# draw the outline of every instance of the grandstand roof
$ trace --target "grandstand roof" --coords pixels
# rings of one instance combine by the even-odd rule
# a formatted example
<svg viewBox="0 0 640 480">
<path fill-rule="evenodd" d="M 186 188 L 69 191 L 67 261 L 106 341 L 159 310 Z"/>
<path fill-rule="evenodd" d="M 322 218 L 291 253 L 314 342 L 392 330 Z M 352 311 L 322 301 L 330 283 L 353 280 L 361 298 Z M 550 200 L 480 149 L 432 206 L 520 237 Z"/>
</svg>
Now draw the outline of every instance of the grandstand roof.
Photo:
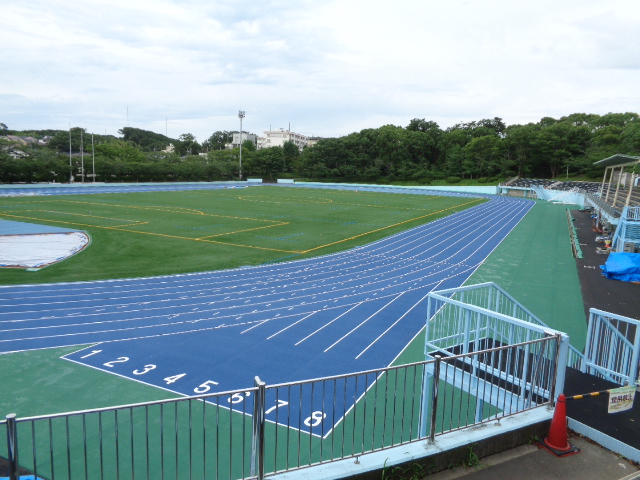
<svg viewBox="0 0 640 480">
<path fill-rule="evenodd" d="M 640 157 L 631 156 L 627 155 L 619 154 L 614 155 L 599 161 L 595 162 L 594 161 L 594 165 L 601 167 L 620 166 L 629 164 L 640 163 Z"/>
</svg>

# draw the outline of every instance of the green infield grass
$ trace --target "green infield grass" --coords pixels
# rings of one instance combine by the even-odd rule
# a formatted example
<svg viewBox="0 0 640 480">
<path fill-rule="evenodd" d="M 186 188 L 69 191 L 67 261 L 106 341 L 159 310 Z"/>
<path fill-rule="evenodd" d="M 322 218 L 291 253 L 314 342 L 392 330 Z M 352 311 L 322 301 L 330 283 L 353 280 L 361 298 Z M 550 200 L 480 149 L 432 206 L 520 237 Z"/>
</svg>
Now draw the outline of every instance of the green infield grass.
<svg viewBox="0 0 640 480">
<path fill-rule="evenodd" d="M 482 203 L 483 199 L 343 190 L 306 189 L 261 186 L 242 189 L 53 196 L 49 197 L 13 197 L 0 199 L 0 219 L 43 224 L 87 231 L 92 243 L 81 252 L 65 260 L 34 272 L 18 269 L 0 269 L 0 284 L 45 283 L 138 277 L 215 270 L 305 258 L 332 253 L 372 242 L 393 234 Z"/>
</svg>

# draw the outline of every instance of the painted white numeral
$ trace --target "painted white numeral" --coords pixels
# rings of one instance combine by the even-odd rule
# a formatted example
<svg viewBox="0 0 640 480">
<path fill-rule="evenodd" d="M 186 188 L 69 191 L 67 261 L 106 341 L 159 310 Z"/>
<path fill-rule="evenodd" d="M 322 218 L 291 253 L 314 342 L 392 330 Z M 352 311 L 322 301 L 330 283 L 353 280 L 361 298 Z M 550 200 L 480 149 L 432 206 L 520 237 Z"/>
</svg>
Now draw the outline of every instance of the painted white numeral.
<svg viewBox="0 0 640 480">
<path fill-rule="evenodd" d="M 211 388 L 212 385 L 218 385 L 218 382 L 217 382 L 209 380 L 199 386 L 195 388 L 194 387 L 194 392 L 198 394 L 202 394 L 208 392 Z"/>
<path fill-rule="evenodd" d="M 267 415 L 275 410 L 280 407 L 282 407 L 288 405 L 288 402 L 279 399 L 278 401 L 278 405 L 276 405 L 265 411 L 265 415 Z"/>
<path fill-rule="evenodd" d="M 233 394 L 232 396 L 227 399 L 229 403 L 236 404 L 242 402 L 245 398 L 250 396 L 250 392 L 245 392 L 245 396 L 243 398 L 242 394 L 238 393 Z"/>
<path fill-rule="evenodd" d="M 304 423 L 306 426 L 310 426 L 314 427 L 320 424 L 325 417 L 326 419 L 326 414 L 320 411 L 314 411 L 311 416 L 306 419 L 305 419 Z"/>
<path fill-rule="evenodd" d="M 163 379 L 166 383 L 166 384 L 170 384 L 174 383 L 179 380 L 185 376 L 186 376 L 186 373 L 176 375 L 167 377 Z"/>
<path fill-rule="evenodd" d="M 143 370 L 134 370 L 133 373 L 135 375 L 142 375 L 156 368 L 156 365 L 152 364 L 148 364 L 150 365 L 145 365 L 143 368 Z"/>
<path fill-rule="evenodd" d="M 79 358 L 82 359 L 89 357 L 98 353 L 102 352 L 102 350 L 94 350 L 89 353 L 83 356 Z"/>
<path fill-rule="evenodd" d="M 104 366 L 111 367 L 111 368 L 117 363 L 123 363 L 128 361 L 129 359 L 129 357 L 118 357 L 116 360 L 110 361 L 103 364 Z"/>
</svg>

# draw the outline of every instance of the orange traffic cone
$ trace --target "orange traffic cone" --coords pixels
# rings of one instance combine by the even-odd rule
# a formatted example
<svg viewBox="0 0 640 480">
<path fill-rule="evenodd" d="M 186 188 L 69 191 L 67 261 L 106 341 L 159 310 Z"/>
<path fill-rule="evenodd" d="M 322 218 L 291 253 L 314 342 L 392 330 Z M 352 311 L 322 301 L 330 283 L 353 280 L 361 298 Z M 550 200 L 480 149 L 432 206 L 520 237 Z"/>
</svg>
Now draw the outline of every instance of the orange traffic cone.
<svg viewBox="0 0 640 480">
<path fill-rule="evenodd" d="M 539 444 L 555 455 L 560 457 L 574 454 L 580 451 L 577 447 L 570 445 L 568 441 L 566 411 L 566 398 L 564 394 L 560 394 L 557 401 L 548 436 L 542 441 L 538 441 Z"/>
</svg>

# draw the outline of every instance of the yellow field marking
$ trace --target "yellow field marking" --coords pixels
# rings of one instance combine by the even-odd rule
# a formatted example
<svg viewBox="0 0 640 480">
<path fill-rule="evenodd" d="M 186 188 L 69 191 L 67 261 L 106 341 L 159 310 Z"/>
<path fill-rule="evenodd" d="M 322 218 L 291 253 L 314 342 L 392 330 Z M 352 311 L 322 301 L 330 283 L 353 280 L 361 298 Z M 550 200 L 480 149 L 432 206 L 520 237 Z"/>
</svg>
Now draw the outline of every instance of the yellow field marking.
<svg viewBox="0 0 640 480">
<path fill-rule="evenodd" d="M 271 220 L 247 217 L 243 217 L 206 213 L 198 210 L 187 208 L 179 207 L 179 210 L 171 209 L 174 207 L 147 207 L 126 205 L 110 204 L 90 202 L 84 202 L 65 200 L 63 202 L 112 207 L 130 208 L 156 211 L 183 214 L 189 214 L 220 218 L 225 218 L 248 221 L 252 221 L 266 223 L 268 222 L 273 223 L 277 221 Z"/>
<path fill-rule="evenodd" d="M 229 235 L 239 233 L 243 233 L 258 230 L 271 228 L 276 227 L 289 225 L 291 222 L 282 222 L 280 223 L 266 226 L 250 228 L 246 229 L 229 232 L 222 233 L 218 234 L 199 237 L 195 240 L 202 240 L 210 238 Z"/>
<path fill-rule="evenodd" d="M 122 226 L 131 226 L 144 224 L 148 224 L 149 222 L 138 220 L 130 220 L 118 218 L 106 217 L 97 215 L 93 215 L 77 213 L 64 212 L 48 210 L 23 210 L 26 212 L 42 212 L 51 213 L 59 215 L 65 215 L 83 217 L 96 218 L 104 220 L 111 220 L 115 221 L 128 222 Z"/>
<path fill-rule="evenodd" d="M 229 215 L 220 215 L 213 213 L 205 213 L 200 210 L 196 210 L 191 208 L 183 208 L 175 209 L 170 207 L 166 208 L 162 207 L 144 207 L 129 205 L 121 205 L 108 203 L 88 202 L 83 202 L 71 200 L 60 200 L 65 203 L 74 203 L 84 205 L 92 205 L 108 207 L 133 208 L 143 210 L 151 210 L 155 211 L 173 213 L 193 215 L 200 215 L 208 217 L 221 218 L 227 218 L 235 220 L 266 223 L 272 224 L 262 227 L 254 227 L 197 238 L 194 240 L 199 240 L 213 237 L 217 237 L 267 228 L 280 227 L 290 223 L 273 220 L 267 220 L 259 218 L 240 217 Z M 116 228 L 123 231 L 131 231 L 123 228 L 141 225 L 149 225 L 150 222 L 131 220 L 135 223 L 129 223 L 122 225 L 112 225 L 109 227 L 102 227 L 95 225 L 87 225 L 78 223 L 56 221 L 62 223 L 73 225 L 90 226 L 94 226 L 98 228 Z M 87 215 L 46 210 L 40 210 L 63 215 L 71 215 L 84 216 L 114 220 L 129 221 L 122 219 L 114 219 L 107 217 L 102 217 L 95 215 Z M 141 232 L 133 231 L 136 233 L 148 233 L 146 232 Z M 187 237 L 175 237 L 178 238 L 189 238 Z M 43 221 L 49 221 L 42 219 L 37 219 Z"/>
<path fill-rule="evenodd" d="M 299 253 L 304 254 L 317 250 L 352 240 L 364 236 L 398 226 L 402 225 L 432 216 L 444 212 L 482 201 L 484 199 L 478 199 L 454 206 L 424 215 L 410 219 L 394 224 L 383 227 L 360 234 L 334 242 L 309 249 Z"/>
<path fill-rule="evenodd" d="M 118 228 L 108 227 L 96 227 L 99 228 L 109 229 L 117 231 L 123 231 L 131 233 L 164 237 L 173 239 L 193 241 L 210 243 L 223 245 L 233 247 L 238 247 L 258 249 L 286 253 L 301 253 L 298 251 L 294 251 L 278 249 L 263 247 L 247 245 L 227 243 L 218 241 L 203 239 L 205 238 L 192 238 L 173 235 L 149 232 L 143 232 Z"/>
<path fill-rule="evenodd" d="M 76 204 L 93 205 L 100 206 L 113 207 L 117 207 L 129 209 L 134 209 L 149 210 L 165 212 L 176 213 L 188 213 L 202 215 L 209 215 L 199 210 L 183 207 L 164 207 L 160 206 L 152 207 L 146 206 L 124 205 L 104 203 L 81 201 L 63 200 L 59 200 L 60 202 Z"/>
<path fill-rule="evenodd" d="M 260 203 L 271 203 L 280 204 L 284 203 L 291 204 L 330 204 L 335 202 L 330 199 L 321 199 L 317 201 L 312 201 L 308 199 L 295 198 L 291 197 L 289 199 L 277 200 L 271 200 L 265 197 L 247 197 L 243 195 L 239 195 L 237 199 L 241 200 Z"/>
<path fill-rule="evenodd" d="M 259 197 L 247 197 L 242 195 L 237 198 L 241 200 L 262 203 L 287 204 L 333 204 L 337 206 L 352 206 L 361 207 L 380 208 L 392 210 L 428 210 L 428 207 L 408 207 L 359 203 L 352 203 L 344 201 L 337 202 L 331 199 L 327 199 L 314 201 L 306 199 L 291 198 L 283 201 L 277 200 L 270 201 Z M 437 198 L 434 196 L 425 196 L 426 200 Z M 358 194 L 358 196 L 366 196 L 363 194 Z M 375 197 L 373 194 L 369 196 Z"/>
<path fill-rule="evenodd" d="M 182 240 L 203 242 L 235 247 L 250 248 L 292 254 L 301 253 L 298 251 L 286 250 L 239 244 L 234 244 L 211 240 L 207 240 L 206 238 L 193 238 L 149 232 L 144 232 L 126 229 L 115 226 L 101 226 L 89 224 L 84 224 L 76 222 L 69 222 L 37 218 L 33 217 L 6 214 L 2 213 L 0 217 L 8 217 L 25 219 L 30 220 L 36 220 L 61 224 L 104 229 L 108 230 L 121 231 L 138 234 L 158 236 Z M 268 227 L 260 227 L 263 228 L 270 228 Z"/>
<path fill-rule="evenodd" d="M 115 226 L 105 227 L 93 224 L 85 224 L 77 222 L 57 220 L 47 218 L 43 218 L 33 217 L 22 215 L 14 215 L 2 213 L 1 212 L 0 217 L 5 216 L 15 218 L 19 218 L 23 219 L 40 221 L 44 222 L 57 223 L 67 225 L 71 225 L 84 227 L 105 228 L 115 228 L 119 226 Z M 130 221 L 132 222 L 121 226 L 125 226 L 129 227 L 147 224 L 149 222 L 135 221 Z M 106 217 L 102 217 L 87 215 L 78 215 L 79 216 L 83 216 L 113 220 L 128 221 L 123 219 L 114 219 Z M 60 213 L 58 212 L 46 211 L 52 213 Z M 37 212 L 42 210 L 34 210 Z"/>
<path fill-rule="evenodd" d="M 129 225 L 115 226 L 103 226 L 92 224 L 85 224 L 77 222 L 72 222 L 39 218 L 20 215 L 14 215 L 1 213 L 0 217 L 8 217 L 47 222 L 84 227 L 88 227 L 147 235 L 159 236 L 181 240 L 196 241 L 217 244 L 234 247 L 250 248 L 292 254 L 300 253 L 299 251 L 285 250 L 265 247 L 237 244 L 228 243 L 206 239 L 209 237 L 194 238 L 165 234 L 132 230 L 123 227 L 128 227 L 146 224 L 149 222 L 141 222 Z M 268 228 L 279 225 L 270 225 L 270 226 L 253 228 L 246 231 Z M 238 232 L 231 232 L 230 233 L 222 234 L 220 236 Z M 287 225 L 287 222 L 280 225 Z"/>
</svg>

